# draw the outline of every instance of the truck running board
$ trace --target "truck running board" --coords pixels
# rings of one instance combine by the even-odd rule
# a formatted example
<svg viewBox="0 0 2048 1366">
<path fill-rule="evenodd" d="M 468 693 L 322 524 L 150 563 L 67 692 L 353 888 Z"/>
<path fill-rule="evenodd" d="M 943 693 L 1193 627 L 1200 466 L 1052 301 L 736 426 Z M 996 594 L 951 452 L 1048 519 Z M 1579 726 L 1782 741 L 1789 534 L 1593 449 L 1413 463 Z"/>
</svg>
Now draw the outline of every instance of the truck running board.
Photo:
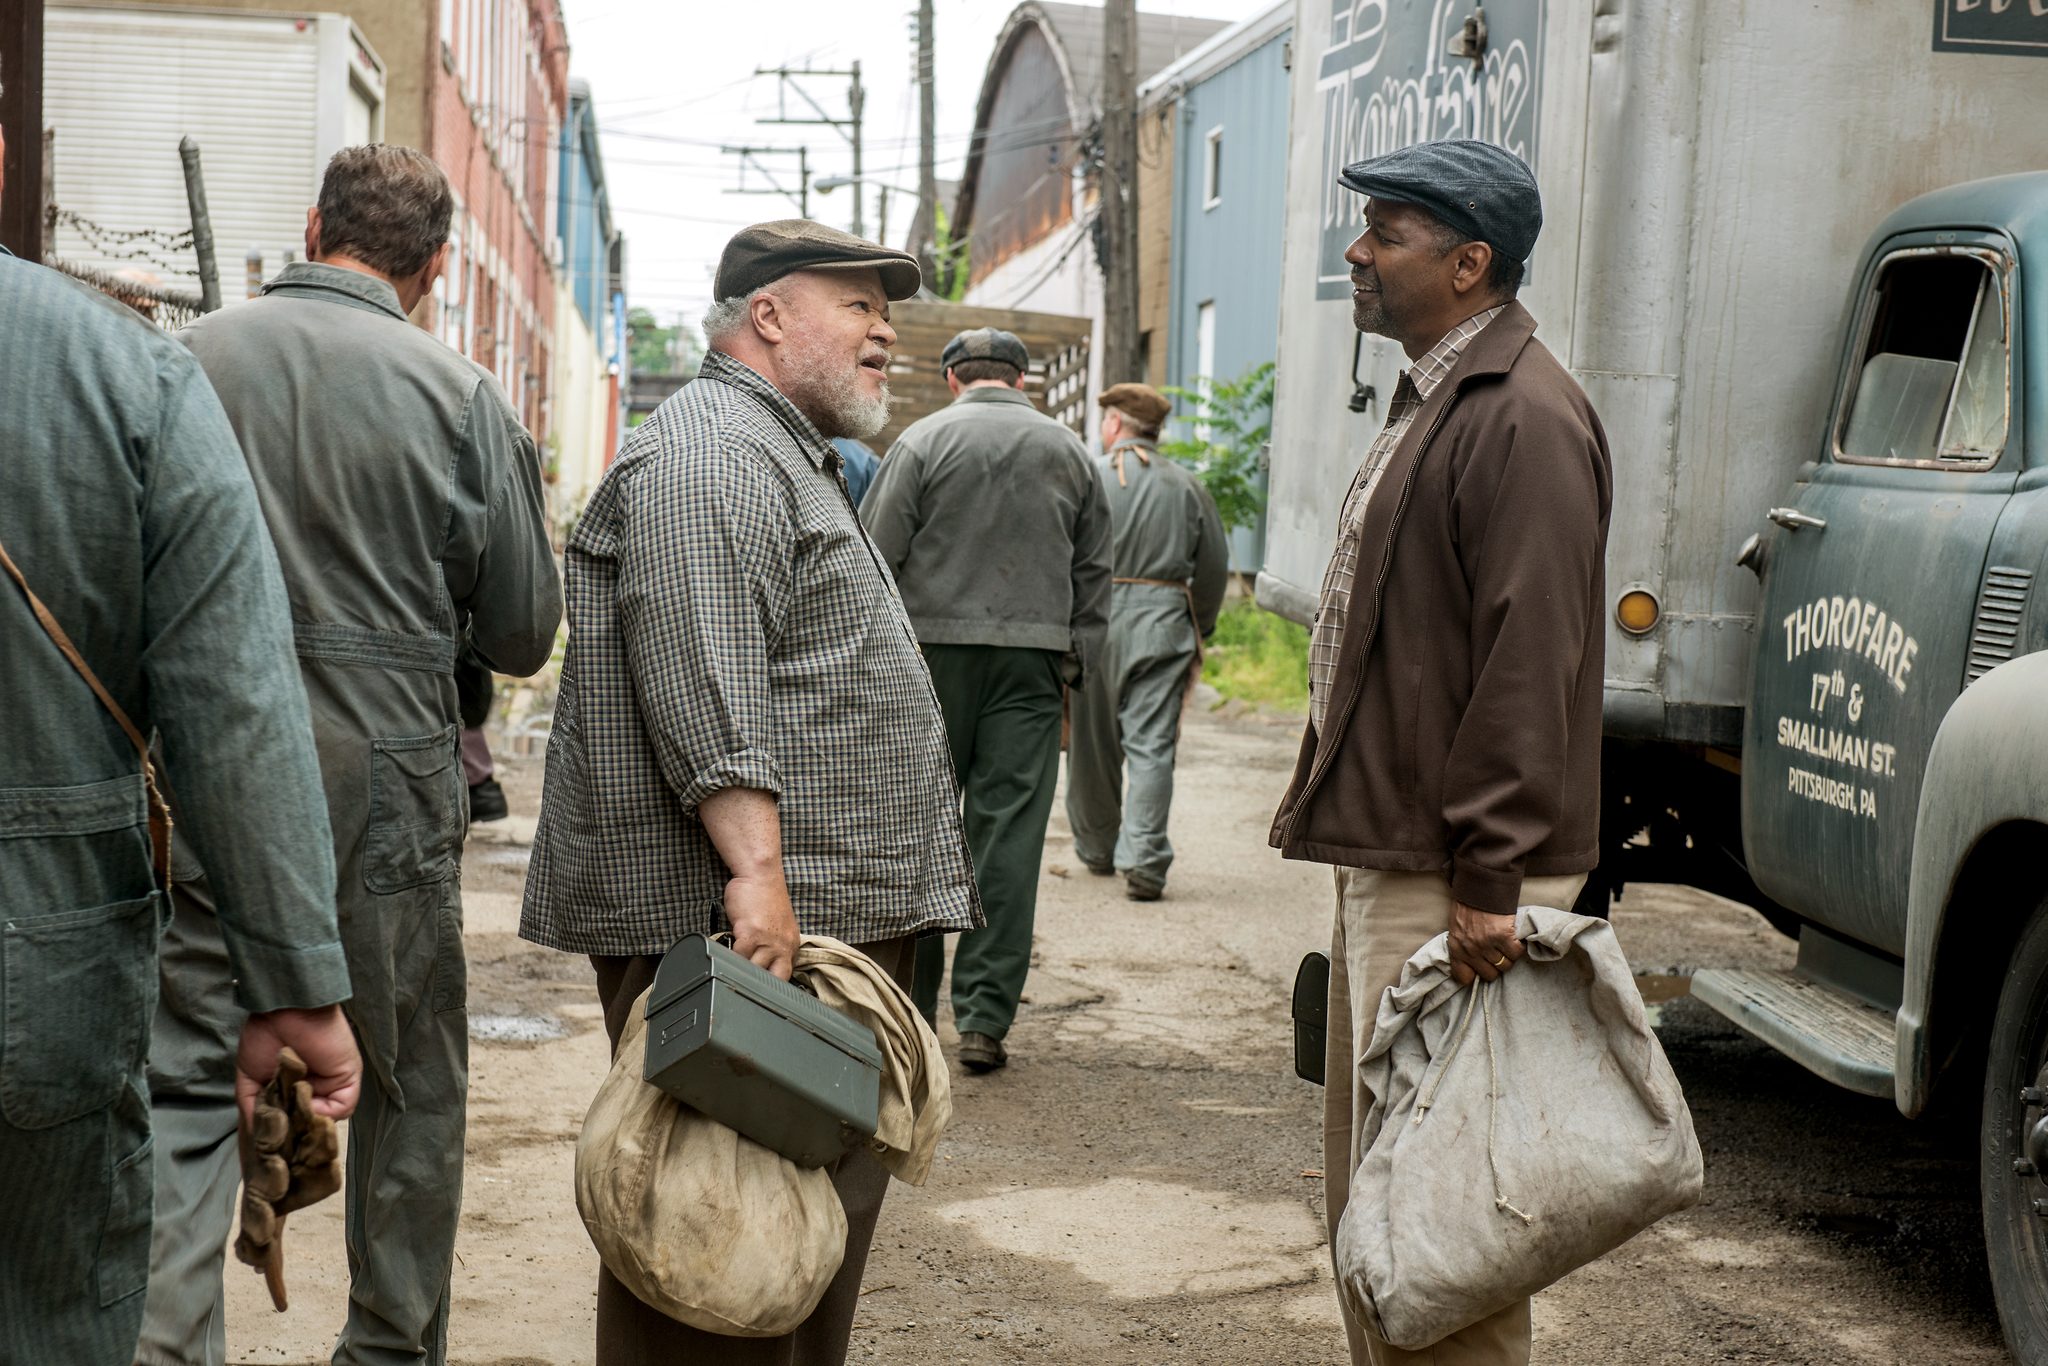
<svg viewBox="0 0 2048 1366">
<path fill-rule="evenodd" d="M 1835 989 L 1800 976 L 1790 970 L 1751 970 L 1719 969 L 1694 973 L 1691 994 L 1744 1030 L 1830 1082 L 1866 1095 L 1893 1098 L 1896 1028 L 1894 1016 Z"/>
</svg>

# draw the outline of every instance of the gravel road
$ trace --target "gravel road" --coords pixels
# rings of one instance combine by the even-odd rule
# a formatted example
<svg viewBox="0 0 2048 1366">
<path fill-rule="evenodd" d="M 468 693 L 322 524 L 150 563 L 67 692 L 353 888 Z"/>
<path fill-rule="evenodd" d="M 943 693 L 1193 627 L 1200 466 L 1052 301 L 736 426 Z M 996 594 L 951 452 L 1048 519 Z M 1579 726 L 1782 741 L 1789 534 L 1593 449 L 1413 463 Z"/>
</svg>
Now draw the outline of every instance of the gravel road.
<svg viewBox="0 0 2048 1366">
<path fill-rule="evenodd" d="M 1279 860 L 1264 838 L 1293 761 L 1299 724 L 1191 713 L 1184 734 L 1172 834 L 1179 854 L 1164 901 L 1140 905 L 1078 866 L 1058 813 L 1046 846 L 1033 972 L 1004 1072 L 954 1076 L 956 1116 L 928 1185 L 892 1188 L 870 1263 L 850 1361 L 1106 1366 L 1196 1363 L 1307 1366 L 1345 1361 L 1321 1226 L 1320 1090 L 1291 1075 L 1286 993 L 1302 954 L 1328 944 L 1329 872 Z M 1685 1087 L 1707 1158 L 1706 1199 L 1538 1296 L 1535 1360 L 1544 1366 L 1722 1362 L 1890 1366 L 2006 1362 L 1988 1289 L 1977 1206 L 1973 1116 L 1905 1122 L 1890 1104 L 1835 1090 L 1681 996 L 1657 1004 L 1660 1036 Z M 570 1181 L 575 1133 L 607 1059 L 588 962 L 523 945 L 514 931 L 541 766 L 537 756 L 504 763 L 514 818 L 475 832 L 464 866 L 474 1043 L 467 1191 L 450 1339 L 453 1360 L 495 1366 L 589 1363 L 596 1260 L 575 1213 Z M 230 1264 L 228 1329 L 231 1361 L 325 1362 L 346 1301 L 339 1201 L 294 1215 L 287 1245 L 293 1309 L 273 1314 L 259 1279 Z M 1749 910 L 1683 888 L 1631 887 L 1613 917 L 1637 973 L 1683 977 L 1702 967 L 1789 964 L 1793 947 Z"/>
</svg>

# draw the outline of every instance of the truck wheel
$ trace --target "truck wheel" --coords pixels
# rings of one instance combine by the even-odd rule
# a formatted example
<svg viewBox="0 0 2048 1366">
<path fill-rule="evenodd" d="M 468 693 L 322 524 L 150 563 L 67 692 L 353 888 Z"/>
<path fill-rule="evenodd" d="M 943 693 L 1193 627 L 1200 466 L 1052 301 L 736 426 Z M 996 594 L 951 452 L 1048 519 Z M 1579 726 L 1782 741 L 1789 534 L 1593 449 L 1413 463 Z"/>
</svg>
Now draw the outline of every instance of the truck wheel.
<svg viewBox="0 0 2048 1366">
<path fill-rule="evenodd" d="M 2015 947 L 2000 995 L 1990 1037 L 1981 1126 L 1981 1186 L 1988 1261 L 1997 1305 L 2008 1346 L 2019 1366 L 2048 1366 L 2048 1102 L 2048 974 L 2048 901 L 2032 914 Z"/>
</svg>

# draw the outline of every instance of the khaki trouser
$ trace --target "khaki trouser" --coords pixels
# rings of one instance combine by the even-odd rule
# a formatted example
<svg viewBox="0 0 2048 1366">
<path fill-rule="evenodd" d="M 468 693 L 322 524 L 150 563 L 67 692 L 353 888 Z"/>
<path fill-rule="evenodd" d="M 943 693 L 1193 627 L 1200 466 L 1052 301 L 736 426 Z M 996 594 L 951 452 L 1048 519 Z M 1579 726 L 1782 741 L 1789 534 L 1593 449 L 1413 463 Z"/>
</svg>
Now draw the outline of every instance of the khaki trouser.
<svg viewBox="0 0 2048 1366">
<path fill-rule="evenodd" d="M 1361 1157 L 1360 1131 L 1374 1099 L 1357 1081 L 1356 1061 L 1369 1042 L 1383 991 L 1397 983 L 1405 960 L 1448 926 L 1454 898 L 1443 874 L 1384 871 L 1338 867 L 1335 871 L 1336 911 L 1331 953 L 1325 1086 L 1325 1144 L 1326 1215 L 1333 1253 L 1338 1226 L 1348 1202 L 1350 1179 Z M 1531 1302 L 1525 1298 L 1421 1350 L 1409 1351 L 1381 1341 L 1358 1323 L 1340 1297 L 1353 1366 L 1527 1366 L 1531 1355 Z M 1520 903 L 1570 910 L 1586 880 L 1585 874 L 1524 880 Z"/>
</svg>

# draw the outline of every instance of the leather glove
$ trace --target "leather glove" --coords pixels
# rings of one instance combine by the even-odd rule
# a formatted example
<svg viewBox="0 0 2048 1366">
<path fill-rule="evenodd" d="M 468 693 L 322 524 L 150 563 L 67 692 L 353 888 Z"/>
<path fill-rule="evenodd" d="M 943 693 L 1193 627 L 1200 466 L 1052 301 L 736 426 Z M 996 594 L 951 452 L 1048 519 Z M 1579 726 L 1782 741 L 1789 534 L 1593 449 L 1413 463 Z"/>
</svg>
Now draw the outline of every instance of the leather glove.
<svg viewBox="0 0 2048 1366">
<path fill-rule="evenodd" d="M 332 1195 L 341 1185 L 337 1126 L 332 1118 L 313 1114 L 306 1065 L 290 1047 L 280 1049 L 277 1072 L 257 1096 L 252 1122 L 240 1129 L 239 1142 L 244 1178 L 241 1231 L 234 1245 L 237 1259 L 263 1272 L 276 1310 L 287 1309 L 282 1247 L 285 1215 Z"/>
</svg>

